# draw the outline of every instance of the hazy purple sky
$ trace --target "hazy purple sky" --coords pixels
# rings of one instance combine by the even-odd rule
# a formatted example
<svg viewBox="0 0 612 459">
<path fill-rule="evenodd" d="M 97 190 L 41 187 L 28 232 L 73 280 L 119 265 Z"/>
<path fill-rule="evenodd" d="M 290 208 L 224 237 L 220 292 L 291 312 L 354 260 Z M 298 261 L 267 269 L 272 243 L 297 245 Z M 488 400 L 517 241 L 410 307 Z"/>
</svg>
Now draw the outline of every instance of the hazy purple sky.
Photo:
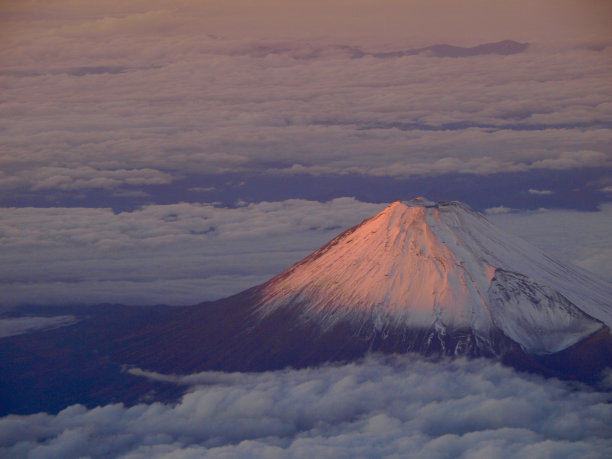
<svg viewBox="0 0 612 459">
<path fill-rule="evenodd" d="M 612 8 L 607 1 L 255 1 L 83 1 L 4 1 L 0 7 L 0 224 L 0 290 L 3 304 L 71 302 L 190 303 L 234 293 L 276 274 L 344 229 L 377 211 L 387 202 L 426 194 L 430 199 L 462 200 L 554 254 L 612 279 L 612 211 L 612 106 Z M 468 48 L 509 39 L 509 44 Z"/>
</svg>

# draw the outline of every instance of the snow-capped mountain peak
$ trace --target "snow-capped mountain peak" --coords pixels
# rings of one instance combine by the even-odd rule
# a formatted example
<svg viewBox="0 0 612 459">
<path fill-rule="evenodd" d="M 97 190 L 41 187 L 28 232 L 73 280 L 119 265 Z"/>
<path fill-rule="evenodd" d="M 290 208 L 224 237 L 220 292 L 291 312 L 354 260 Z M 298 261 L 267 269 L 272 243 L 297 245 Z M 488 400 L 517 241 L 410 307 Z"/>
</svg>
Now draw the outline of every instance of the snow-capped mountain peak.
<svg viewBox="0 0 612 459">
<path fill-rule="evenodd" d="M 531 353 L 553 353 L 568 347 L 611 323 L 609 286 L 579 270 L 562 265 L 518 238 L 505 234 L 467 206 L 457 202 L 432 202 L 422 197 L 406 202 L 395 201 L 378 214 L 341 234 L 326 245 L 257 289 L 257 312 L 263 317 L 280 309 L 289 309 L 326 329 L 346 320 L 363 327 L 373 327 L 376 333 L 390 329 L 435 330 L 437 334 L 464 333 L 468 331 L 479 341 L 487 342 L 499 331 Z"/>
</svg>

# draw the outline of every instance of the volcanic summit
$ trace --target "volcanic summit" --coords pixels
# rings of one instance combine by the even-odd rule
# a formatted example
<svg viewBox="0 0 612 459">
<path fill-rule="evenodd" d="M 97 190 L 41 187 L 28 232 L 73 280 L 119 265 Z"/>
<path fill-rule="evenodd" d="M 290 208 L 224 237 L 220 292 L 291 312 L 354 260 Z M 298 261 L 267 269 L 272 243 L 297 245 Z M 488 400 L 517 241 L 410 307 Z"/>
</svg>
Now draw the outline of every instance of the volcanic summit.
<svg viewBox="0 0 612 459">
<path fill-rule="evenodd" d="M 343 233 L 314 253 L 260 287 L 254 290 L 256 311 L 262 317 L 283 308 L 297 312 L 300 320 L 311 321 L 326 329 L 346 320 L 365 333 L 387 333 L 402 330 L 429 330 L 429 339 L 436 337 L 444 348 L 444 337 L 460 333 L 466 339 L 459 339 L 451 353 L 458 354 L 477 349 L 498 354 L 491 338 L 500 333 L 531 353 L 553 353 L 567 348 L 611 323 L 610 304 L 611 294 L 607 285 L 584 272 L 561 264 L 523 241 L 496 228 L 483 217 L 459 202 L 433 202 L 418 198 L 411 201 L 393 203 L 380 213 Z"/>
</svg>

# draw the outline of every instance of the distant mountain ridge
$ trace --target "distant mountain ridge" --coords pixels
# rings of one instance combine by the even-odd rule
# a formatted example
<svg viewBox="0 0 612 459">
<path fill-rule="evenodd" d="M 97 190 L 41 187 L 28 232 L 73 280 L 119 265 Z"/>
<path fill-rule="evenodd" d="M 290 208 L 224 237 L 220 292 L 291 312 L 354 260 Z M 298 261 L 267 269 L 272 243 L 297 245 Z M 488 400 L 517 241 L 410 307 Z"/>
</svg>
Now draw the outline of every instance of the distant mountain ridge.
<svg viewBox="0 0 612 459">
<path fill-rule="evenodd" d="M 496 42 L 479 44 L 471 47 L 458 46 L 449 44 L 436 44 L 425 47 L 391 51 L 367 51 L 357 46 L 345 45 L 337 45 L 329 47 L 301 47 L 284 44 L 272 45 L 255 45 L 244 50 L 246 54 L 256 57 L 263 57 L 276 54 L 288 54 L 297 59 L 314 59 L 326 55 L 330 50 L 343 51 L 351 58 L 356 59 L 362 58 L 367 56 L 381 59 L 394 58 L 417 55 L 434 57 L 463 58 L 485 55 L 496 55 L 507 56 L 521 53 L 528 49 L 530 43 L 523 43 L 510 40 L 503 40 Z"/>
<path fill-rule="evenodd" d="M 471 47 L 464 47 L 446 44 L 439 44 L 403 51 L 383 53 L 372 53 L 373 56 L 381 58 L 390 57 L 396 57 L 416 55 L 428 55 L 434 57 L 449 57 L 454 58 L 493 54 L 504 55 L 509 55 L 518 54 L 524 51 L 529 47 L 529 43 L 522 43 L 511 40 L 503 40 L 503 41 L 481 44 Z"/>
</svg>

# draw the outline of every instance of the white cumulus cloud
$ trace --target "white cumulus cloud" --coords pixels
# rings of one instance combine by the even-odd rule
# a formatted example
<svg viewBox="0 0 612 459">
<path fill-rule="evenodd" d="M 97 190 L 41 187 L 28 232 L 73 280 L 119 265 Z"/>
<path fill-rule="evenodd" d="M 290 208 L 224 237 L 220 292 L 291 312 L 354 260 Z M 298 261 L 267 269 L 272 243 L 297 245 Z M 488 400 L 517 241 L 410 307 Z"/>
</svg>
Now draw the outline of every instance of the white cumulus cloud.
<svg viewBox="0 0 612 459">
<path fill-rule="evenodd" d="M 126 457 L 130 458 L 175 457 L 411 457 L 419 458 L 456 457 L 608 457 L 612 454 L 610 394 L 597 392 L 587 388 L 522 374 L 486 360 L 464 360 L 429 362 L 414 355 L 387 357 L 373 356 L 360 363 L 254 374 L 232 374 L 204 373 L 188 377 L 194 387 L 177 405 L 143 404 L 128 408 L 121 405 L 111 405 L 90 409 L 76 404 L 55 415 L 8 416 L 0 420 L 0 452 L 8 457 Z"/>
</svg>

